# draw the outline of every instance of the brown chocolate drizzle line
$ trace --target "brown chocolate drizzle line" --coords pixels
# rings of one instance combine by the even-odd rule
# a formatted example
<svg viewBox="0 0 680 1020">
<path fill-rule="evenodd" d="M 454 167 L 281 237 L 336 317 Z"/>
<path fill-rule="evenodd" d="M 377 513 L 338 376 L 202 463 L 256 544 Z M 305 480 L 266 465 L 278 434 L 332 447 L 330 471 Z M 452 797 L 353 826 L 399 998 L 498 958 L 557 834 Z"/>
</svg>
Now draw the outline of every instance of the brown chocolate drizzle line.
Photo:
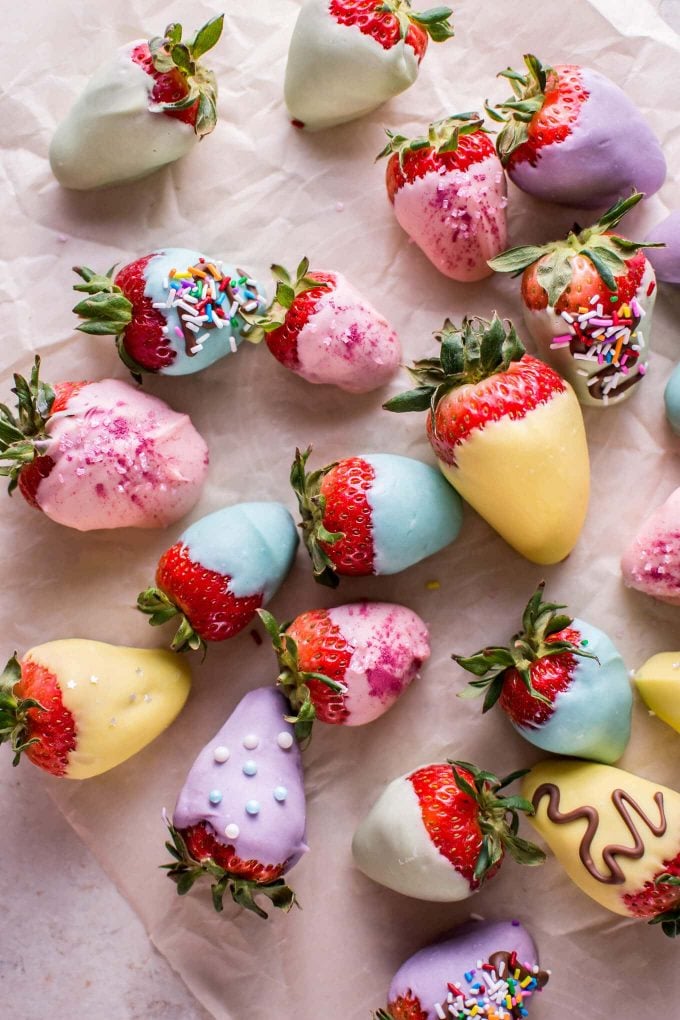
<svg viewBox="0 0 680 1020">
<path fill-rule="evenodd" d="M 544 783 L 537 788 L 532 799 L 535 810 L 545 795 L 549 798 L 547 818 L 555 824 L 564 824 L 581 819 L 587 820 L 587 826 L 579 847 L 579 857 L 584 867 L 595 880 L 607 885 L 617 885 L 625 883 L 625 877 L 616 857 L 626 857 L 632 860 L 639 860 L 645 854 L 645 845 L 631 817 L 627 804 L 637 814 L 656 838 L 664 835 L 667 829 L 663 794 L 659 791 L 654 794 L 654 800 L 659 811 L 660 820 L 658 826 L 652 821 L 634 799 L 622 789 L 616 789 L 612 794 L 612 802 L 633 838 L 635 844 L 631 847 L 619 845 L 607 845 L 601 853 L 609 874 L 600 872 L 592 858 L 591 849 L 593 840 L 599 827 L 600 818 L 597 809 L 587 804 L 565 813 L 559 811 L 560 789 L 554 783 Z"/>
<path fill-rule="evenodd" d="M 549 982 L 549 973 L 540 969 L 535 972 L 529 969 L 517 959 L 515 965 L 511 967 L 510 962 L 513 954 L 507 951 L 497 951 L 490 955 L 488 961 L 490 965 L 494 968 L 497 977 L 501 977 L 506 981 L 508 976 L 513 977 L 515 970 L 519 970 L 519 982 L 530 976 L 536 981 L 538 988 L 542 988 Z"/>
</svg>

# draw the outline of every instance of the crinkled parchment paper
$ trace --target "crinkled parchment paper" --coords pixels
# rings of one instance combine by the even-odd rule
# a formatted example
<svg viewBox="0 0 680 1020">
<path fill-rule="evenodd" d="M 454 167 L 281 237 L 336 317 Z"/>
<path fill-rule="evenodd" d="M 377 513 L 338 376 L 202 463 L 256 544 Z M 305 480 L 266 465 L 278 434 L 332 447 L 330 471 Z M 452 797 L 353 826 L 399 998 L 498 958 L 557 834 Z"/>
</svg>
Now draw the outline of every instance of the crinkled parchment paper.
<svg viewBox="0 0 680 1020">
<path fill-rule="evenodd" d="M 195 661 L 195 691 L 184 713 L 169 731 L 135 759 L 98 780 L 48 783 L 52 796 L 146 923 L 150 936 L 206 1007 L 220 1020 L 260 1020 L 270 1016 L 359 1020 L 384 1002 L 388 980 L 405 957 L 473 912 L 489 917 L 518 916 L 531 928 L 554 978 L 531 1016 L 631 1019 L 663 1011 L 680 996 L 678 950 L 656 930 L 610 915 L 574 888 L 554 859 L 536 871 L 509 863 L 485 891 L 464 904 L 428 905 L 388 892 L 353 870 L 349 848 L 353 828 L 387 780 L 422 763 L 450 756 L 478 761 L 500 773 L 529 764 L 539 755 L 495 713 L 481 721 L 479 706 L 455 699 L 464 679 L 448 656 L 512 634 L 524 601 L 543 575 L 550 594 L 610 633 L 633 668 L 657 651 L 680 647 L 679 611 L 622 589 L 618 557 L 643 516 L 680 484 L 680 447 L 664 422 L 661 391 L 680 350 L 676 331 L 680 295 L 661 289 L 650 375 L 628 404 L 586 414 L 593 468 L 593 498 L 582 540 L 567 562 L 544 571 L 520 559 L 469 509 L 459 541 L 444 553 L 396 578 L 344 581 L 337 595 L 313 584 L 303 552 L 272 608 L 279 617 L 364 596 L 402 601 L 421 613 L 432 628 L 433 656 L 422 677 L 388 716 L 361 730 L 319 728 L 306 755 L 310 852 L 290 876 L 305 909 L 264 923 L 227 905 L 223 916 L 213 915 L 207 888 L 181 900 L 157 866 L 165 860 L 161 807 L 170 809 L 192 759 L 248 689 L 274 678 L 274 659 L 247 633 Z M 672 173 L 662 192 L 629 218 L 624 229 L 639 236 L 678 202 L 680 185 L 680 40 L 644 0 L 548 0 L 541 4 L 463 0 L 456 4 L 457 39 L 444 47 L 431 46 L 416 87 L 364 121 L 311 138 L 289 127 L 281 98 L 287 41 L 300 3 L 289 0 L 228 0 L 224 39 L 212 59 L 219 76 L 221 119 L 216 132 L 182 163 L 139 184 L 102 193 L 68 194 L 52 179 L 46 157 L 50 134 L 97 61 L 131 38 L 157 33 L 172 19 L 196 27 L 220 8 L 220 4 L 124 0 L 105 6 L 91 2 L 29 0 L 4 11 L 3 34 L 22 43 L 4 54 L 1 186 L 3 201 L 1 377 L 3 395 L 15 370 L 28 371 L 34 350 L 41 352 L 49 379 L 126 377 L 110 341 L 74 334 L 70 267 L 81 262 L 103 270 L 165 244 L 194 246 L 265 274 L 271 260 L 294 265 L 305 252 L 316 267 L 344 270 L 395 323 L 409 359 L 432 350 L 430 335 L 446 315 L 498 312 L 520 318 L 517 285 L 505 278 L 465 287 L 442 278 L 397 228 L 384 193 L 383 168 L 372 165 L 385 125 L 416 130 L 433 119 L 507 95 L 494 73 L 533 50 L 545 60 L 584 62 L 610 75 L 642 106 L 663 142 Z M 147 389 L 190 413 L 210 443 L 212 462 L 208 484 L 194 517 L 241 499 L 281 499 L 293 509 L 286 478 L 294 445 L 314 441 L 316 464 L 356 452 L 387 451 L 431 459 L 420 416 L 392 417 L 379 409 L 386 392 L 354 397 L 307 384 L 283 370 L 264 349 L 246 349 L 195 378 L 146 380 Z M 179 531 L 80 534 L 55 526 L 16 497 L 2 503 L 3 645 L 8 653 L 51 638 L 76 636 L 150 647 L 171 635 L 152 630 L 133 607 L 136 594 L 151 580 L 157 558 Z M 624 767 L 680 789 L 680 738 L 638 705 Z M 542 206 L 511 190 L 512 242 L 550 239 L 572 226 L 576 212 Z"/>
</svg>

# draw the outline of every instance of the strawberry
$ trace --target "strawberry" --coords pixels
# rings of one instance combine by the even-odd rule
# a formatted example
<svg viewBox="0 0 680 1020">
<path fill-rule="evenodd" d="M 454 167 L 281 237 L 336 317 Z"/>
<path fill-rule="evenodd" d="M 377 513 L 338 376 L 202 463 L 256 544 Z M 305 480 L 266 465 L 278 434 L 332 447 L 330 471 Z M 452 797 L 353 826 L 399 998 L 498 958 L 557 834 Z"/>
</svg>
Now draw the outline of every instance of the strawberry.
<svg viewBox="0 0 680 1020">
<path fill-rule="evenodd" d="M 337 587 L 341 575 L 362 576 L 397 573 L 442 549 L 457 538 L 462 516 L 459 500 L 431 467 L 415 459 L 385 454 L 363 455 L 344 459 L 308 474 L 305 466 L 312 450 L 310 446 L 303 454 L 297 449 L 291 472 L 291 484 L 298 500 L 304 541 L 311 558 L 315 580 L 330 587 Z"/>
<path fill-rule="evenodd" d="M 176 375 L 192 374 L 237 351 L 240 344 L 253 330 L 243 316 L 264 310 L 260 287 L 247 271 L 189 249 L 168 247 L 144 256 L 107 275 L 100 275 L 87 267 L 74 267 L 84 282 L 73 286 L 75 290 L 86 295 L 72 310 L 83 320 L 77 329 L 91 335 L 115 335 L 118 354 L 137 379 L 142 372 Z"/>
<path fill-rule="evenodd" d="M 378 1010 L 373 1016 L 375 1020 L 430 1020 L 434 1018 L 458 1018 L 476 1016 L 481 1020 L 516 1020 L 527 1015 L 533 998 L 549 981 L 549 973 L 539 969 L 537 949 L 531 937 L 518 921 L 473 921 L 456 928 L 452 935 L 419 951 L 401 966 L 390 983 L 388 1011 Z"/>
<path fill-rule="evenodd" d="M 299 264 L 294 278 L 282 266 L 272 265 L 272 271 L 277 282 L 275 298 L 265 315 L 245 315 L 246 321 L 255 328 L 251 338 L 256 341 L 264 337 L 270 351 L 280 363 L 311 383 L 332 384 L 351 393 L 368 392 L 385 384 L 397 369 L 401 356 L 401 348 L 395 332 L 389 324 L 340 273 L 310 272 L 308 259 L 304 258 Z"/>
<path fill-rule="evenodd" d="M 676 284 L 680 283 L 680 211 L 675 210 L 653 228 L 647 235 L 646 240 L 651 246 L 648 257 L 652 264 L 658 280 L 665 283 Z"/>
<path fill-rule="evenodd" d="M 169 828 L 171 840 L 165 844 L 174 861 L 164 866 L 181 896 L 187 893 L 198 879 L 208 875 L 213 879 L 212 897 L 215 910 L 222 911 L 224 895 L 228 890 L 237 904 L 266 919 L 267 915 L 255 900 L 262 894 L 275 906 L 288 912 L 298 901 L 283 877 L 308 849 L 305 844 L 305 799 L 300 753 L 291 725 L 283 719 L 287 702 L 274 688 L 260 688 L 247 694 L 212 740 L 203 748 L 189 772 L 177 802 Z"/>
<path fill-rule="evenodd" d="M 186 415 L 177 414 L 161 401 L 119 381 L 65 382 L 53 387 L 39 380 L 40 359 L 36 357 L 30 380 L 14 375 L 18 407 L 17 414 L 0 405 L 0 460 L 8 462 L 0 468 L 0 474 L 9 477 L 9 494 L 18 486 L 26 501 L 56 522 L 82 530 L 119 527 L 164 527 L 184 515 L 196 502 L 207 470 L 208 456 L 206 446 Z"/>
<path fill-rule="evenodd" d="M 541 199 L 584 208 L 605 208 L 633 187 L 650 195 L 659 190 L 666 177 L 666 164 L 660 144 L 639 111 L 620 88 L 598 72 L 572 64 L 545 66 L 532 54 L 524 56 L 527 71 L 524 75 L 509 69 L 499 74 L 510 82 L 514 95 L 506 102 L 486 107 L 489 115 L 504 125 L 497 138 L 498 153 L 512 180 L 519 188 Z"/>
<path fill-rule="evenodd" d="M 156 586 L 148 588 L 137 597 L 137 609 L 150 616 L 150 625 L 158 626 L 179 617 L 179 625 L 171 645 L 174 651 L 206 649 L 206 642 L 223 641 L 236 635 L 252 621 L 257 610 L 272 598 L 291 568 L 299 538 L 292 517 L 280 503 L 239 503 L 215 512 L 193 523 L 160 558 L 156 573 Z"/>
<path fill-rule="evenodd" d="M 601 407 L 627 399 L 647 372 L 650 344 L 651 320 L 656 294 L 655 272 L 641 249 L 651 245 L 632 241 L 612 232 L 623 216 L 644 197 L 638 192 L 618 202 L 589 228 L 574 227 L 565 240 L 538 246 L 530 245 L 511 249 L 488 262 L 495 271 L 522 274 L 522 296 L 526 323 L 542 354 L 573 386 L 582 404 Z M 647 319 L 644 336 L 641 327 L 643 316 Z"/>
<path fill-rule="evenodd" d="M 477 677 L 460 696 L 473 697 L 485 692 L 483 711 L 487 712 L 498 702 L 518 732 L 533 744 L 549 751 L 612 763 L 622 755 L 630 737 L 632 698 L 627 668 L 607 635 L 591 625 L 558 613 L 566 606 L 544 602 L 542 583 L 524 610 L 521 631 L 514 635 L 508 647 L 487 647 L 472 656 L 452 656 L 458 664 Z"/>
<path fill-rule="evenodd" d="M 20 661 L 14 656 L 8 663 L 0 679 L 0 743 L 8 741 L 14 754 L 13 764 L 17 766 L 23 752 L 37 766 L 54 776 L 81 779 L 101 774 L 128 759 L 157 737 L 172 722 L 183 706 L 190 690 L 191 678 L 188 668 L 163 651 L 119 647 L 92 641 L 72 639 L 49 642 L 30 649 Z"/>
<path fill-rule="evenodd" d="M 409 0 L 306 0 L 299 14 L 290 43 L 285 83 L 285 100 L 294 125 L 299 128 L 317 130 L 345 123 L 368 113 L 412 85 L 416 78 L 429 40 L 442 43 L 454 34 L 449 20 L 452 13 L 449 8 L 439 7 L 419 13 L 412 10 Z"/>
<path fill-rule="evenodd" d="M 676 488 L 665 502 L 658 507 L 646 518 L 625 550 L 621 560 L 622 577 L 626 585 L 652 597 L 672 605 L 680 605 L 680 488 Z"/>
<path fill-rule="evenodd" d="M 535 812 L 531 822 L 547 842 L 572 879 L 586 894 L 616 914 L 647 920 L 653 925 L 659 925 L 668 937 L 680 935 L 680 793 L 619 769 L 599 764 L 553 760 L 540 763 L 523 782 L 523 794 L 532 801 Z"/>
<path fill-rule="evenodd" d="M 213 131 L 217 120 L 217 83 L 214 73 L 200 63 L 200 58 L 217 44 L 223 30 L 223 14 L 208 21 L 190 41 L 182 41 L 182 25 L 174 23 L 167 26 L 164 37 L 134 41 L 120 48 L 111 60 L 101 65 L 56 131 L 50 147 L 50 162 L 55 176 L 64 187 L 83 190 L 134 180 L 180 158 L 199 140 Z"/>
<path fill-rule="evenodd" d="M 427 136 L 413 139 L 387 132 L 389 141 L 377 158 L 389 156 L 386 173 L 388 195 L 399 224 L 438 269 L 448 277 L 462 282 L 479 280 L 489 275 L 487 260 L 503 250 L 507 237 L 505 208 L 507 204 L 505 175 L 492 143 L 483 128 L 483 122 L 476 114 L 461 114 L 430 124 Z"/>
<path fill-rule="evenodd" d="M 427 433 L 444 475 L 463 497 L 518 551 L 536 563 L 554 563 L 564 558 L 573 548 L 586 515 L 589 486 L 588 454 L 582 415 L 573 390 L 550 368 L 527 354 L 511 322 L 505 326 L 495 314 L 492 320 L 465 319 L 459 328 L 448 319 L 435 337 L 441 345 L 441 355 L 416 362 L 411 371 L 418 388 L 391 399 L 383 407 L 394 412 L 428 410 Z"/>
<path fill-rule="evenodd" d="M 466 762 L 450 761 L 446 764 L 427 765 L 390 783 L 356 831 L 352 848 L 356 864 L 368 877 L 396 891 L 425 900 L 449 902 L 467 898 L 498 872 L 507 851 L 519 863 L 534 865 L 542 863 L 544 856 L 538 848 L 518 836 L 519 812 L 532 812 L 531 804 L 518 797 L 505 797 L 499 792 L 526 772 L 515 772 L 503 780 Z"/>
<path fill-rule="evenodd" d="M 371 722 L 387 711 L 410 684 L 429 655 L 428 633 L 425 624 L 415 613 L 402 606 L 373 602 L 363 602 L 356 604 L 309 611 L 295 618 L 291 623 L 280 626 L 269 612 L 257 610 L 270 636 L 279 662 L 280 672 L 277 682 L 297 715 L 293 719 L 298 740 L 304 741 L 309 738 L 315 717 L 329 724 L 361 725 Z"/>
</svg>

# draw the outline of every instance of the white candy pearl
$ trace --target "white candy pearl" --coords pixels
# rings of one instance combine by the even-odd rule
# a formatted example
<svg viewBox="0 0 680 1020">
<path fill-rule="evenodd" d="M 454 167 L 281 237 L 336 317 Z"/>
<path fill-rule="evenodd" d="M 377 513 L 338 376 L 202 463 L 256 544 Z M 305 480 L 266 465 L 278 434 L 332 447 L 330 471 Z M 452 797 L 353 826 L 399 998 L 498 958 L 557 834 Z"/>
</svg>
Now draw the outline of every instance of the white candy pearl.
<svg viewBox="0 0 680 1020">
<path fill-rule="evenodd" d="M 259 739 L 256 735 L 252 734 L 248 734 L 243 741 L 243 745 L 245 749 L 252 750 L 256 749 L 259 745 Z"/>
<path fill-rule="evenodd" d="M 237 839 L 240 834 L 240 829 L 238 825 L 234 823 L 231 823 L 226 826 L 225 830 L 225 834 L 229 839 L 233 840 Z"/>
<path fill-rule="evenodd" d="M 288 731 L 283 731 L 278 734 L 277 741 L 278 746 L 282 749 L 287 750 L 291 748 L 294 742 L 294 738 L 292 734 Z"/>
<path fill-rule="evenodd" d="M 216 762 L 221 763 L 225 763 L 229 759 L 230 755 L 230 751 L 228 747 L 224 746 L 219 746 L 214 749 L 213 755 Z"/>
</svg>

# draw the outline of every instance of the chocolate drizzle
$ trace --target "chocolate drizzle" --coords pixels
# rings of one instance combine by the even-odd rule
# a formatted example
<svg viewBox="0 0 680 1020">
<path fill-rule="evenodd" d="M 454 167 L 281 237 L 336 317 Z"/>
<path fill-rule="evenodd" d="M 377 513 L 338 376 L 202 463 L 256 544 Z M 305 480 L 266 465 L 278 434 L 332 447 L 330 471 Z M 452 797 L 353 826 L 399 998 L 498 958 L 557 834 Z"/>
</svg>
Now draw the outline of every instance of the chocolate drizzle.
<svg viewBox="0 0 680 1020">
<path fill-rule="evenodd" d="M 528 977 L 533 978 L 539 988 L 543 988 L 549 981 L 549 973 L 539 969 L 535 971 L 520 963 L 517 958 L 517 954 L 506 951 L 497 951 L 490 955 L 488 961 L 495 971 L 497 976 L 507 979 L 509 973 L 513 978 L 515 970 L 519 970 L 519 976 L 517 980 L 523 981 Z"/>
<path fill-rule="evenodd" d="M 619 885 L 625 883 L 625 876 L 616 856 L 637 860 L 644 856 L 645 845 L 631 817 L 628 807 L 632 809 L 655 837 L 663 836 L 667 829 L 663 794 L 658 790 L 653 797 L 659 812 L 659 823 L 655 825 L 631 795 L 620 789 L 613 790 L 612 802 L 634 840 L 633 847 L 612 844 L 605 847 L 602 852 L 602 858 L 609 872 L 604 873 L 598 870 L 591 853 L 592 844 L 599 827 L 600 817 L 596 807 L 585 805 L 566 813 L 559 812 L 560 788 L 551 783 L 543 783 L 536 789 L 532 801 L 536 811 L 543 797 L 548 796 L 547 818 L 557 826 L 581 819 L 587 820 L 587 826 L 579 846 L 579 857 L 584 867 L 595 880 L 607 885 Z"/>
</svg>

